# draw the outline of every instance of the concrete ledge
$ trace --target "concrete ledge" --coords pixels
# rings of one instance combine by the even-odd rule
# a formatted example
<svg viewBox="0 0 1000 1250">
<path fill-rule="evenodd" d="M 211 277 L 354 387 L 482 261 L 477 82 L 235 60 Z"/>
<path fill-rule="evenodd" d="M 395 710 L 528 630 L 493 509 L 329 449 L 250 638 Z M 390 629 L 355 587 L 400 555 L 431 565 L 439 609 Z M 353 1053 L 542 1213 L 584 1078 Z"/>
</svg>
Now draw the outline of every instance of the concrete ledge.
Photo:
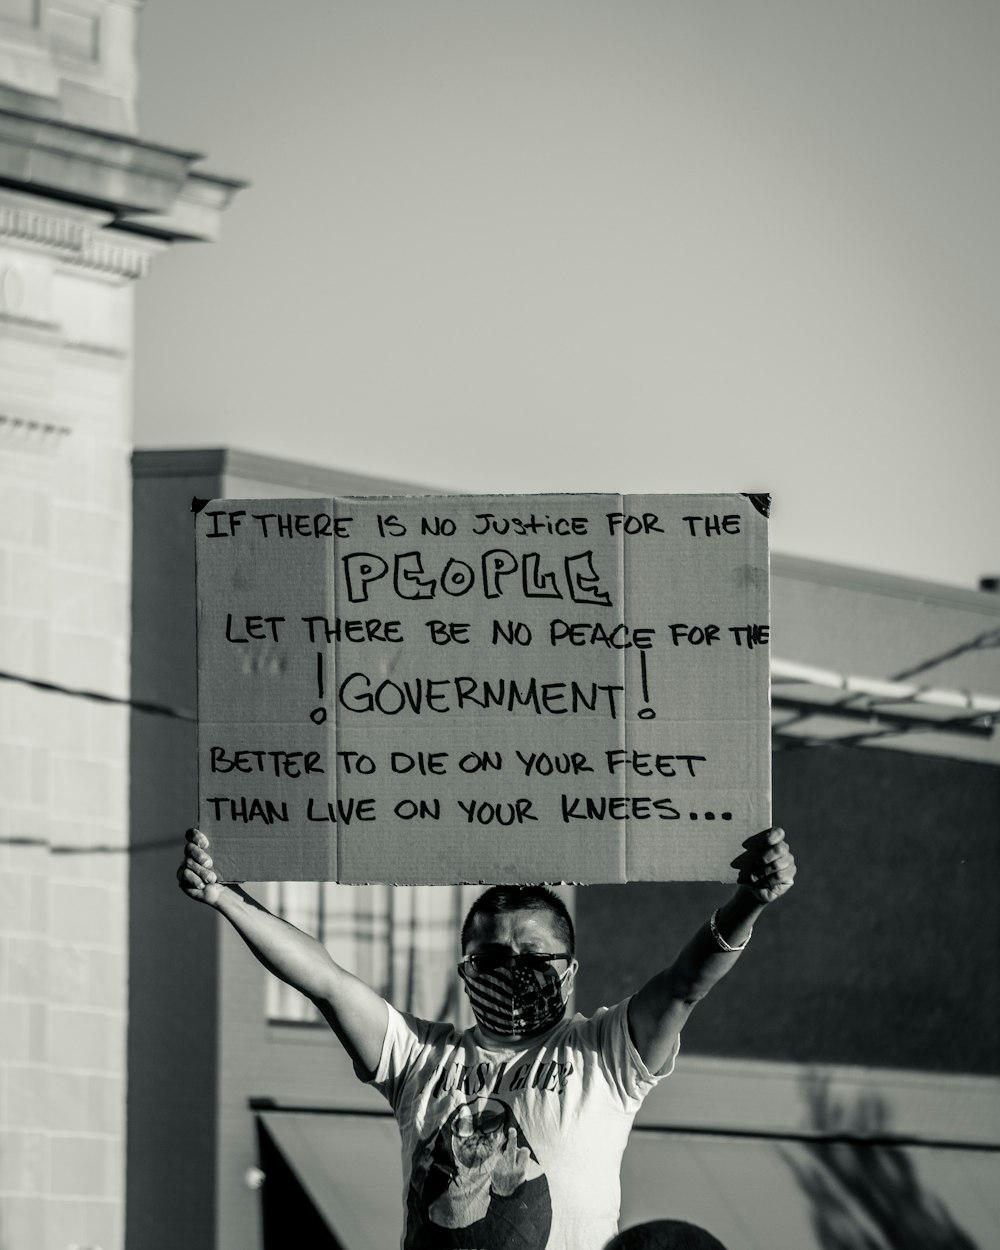
<svg viewBox="0 0 1000 1250">
<path fill-rule="evenodd" d="M 193 165 L 202 159 L 200 153 L 173 148 L 117 133 L 72 124 L 0 107 L 0 183 L 22 191 L 112 212 L 119 230 L 154 234 L 157 238 L 210 240 L 218 237 L 218 217 L 245 182 L 193 171 Z"/>
</svg>

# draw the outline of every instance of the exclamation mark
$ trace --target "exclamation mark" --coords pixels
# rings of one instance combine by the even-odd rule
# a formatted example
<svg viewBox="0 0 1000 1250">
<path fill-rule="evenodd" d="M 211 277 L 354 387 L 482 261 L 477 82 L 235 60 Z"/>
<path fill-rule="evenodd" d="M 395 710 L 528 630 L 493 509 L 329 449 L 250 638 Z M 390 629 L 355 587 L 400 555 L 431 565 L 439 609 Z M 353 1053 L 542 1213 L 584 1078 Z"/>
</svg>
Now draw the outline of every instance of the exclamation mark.
<svg viewBox="0 0 1000 1250">
<path fill-rule="evenodd" d="M 655 710 L 649 706 L 649 694 L 648 679 L 646 655 L 644 650 L 640 649 L 638 653 L 640 661 L 641 671 L 642 694 L 646 706 L 640 708 L 637 714 L 640 719 L 653 719 L 657 716 Z"/>
<path fill-rule="evenodd" d="M 318 697 L 321 701 L 324 696 L 324 661 L 322 652 L 317 652 L 317 668 L 316 677 L 318 693 Z M 320 706 L 314 709 L 310 714 L 310 719 L 317 725 L 325 722 L 327 718 L 327 712 L 325 707 Z"/>
</svg>

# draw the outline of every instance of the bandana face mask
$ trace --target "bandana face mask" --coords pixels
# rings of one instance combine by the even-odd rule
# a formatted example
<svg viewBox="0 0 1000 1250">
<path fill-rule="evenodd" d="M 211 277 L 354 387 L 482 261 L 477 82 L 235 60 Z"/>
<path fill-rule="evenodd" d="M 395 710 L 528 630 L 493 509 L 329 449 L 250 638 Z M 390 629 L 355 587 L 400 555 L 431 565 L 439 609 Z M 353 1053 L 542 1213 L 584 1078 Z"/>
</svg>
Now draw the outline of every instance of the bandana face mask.
<svg viewBox="0 0 1000 1250">
<path fill-rule="evenodd" d="M 477 1024 L 491 1033 L 516 1040 L 535 1035 L 557 1023 L 566 1011 L 561 989 L 569 971 L 560 975 L 544 955 L 529 954 L 502 956 L 500 960 L 490 956 L 467 956 L 459 966 L 459 973 L 464 983 Z"/>
</svg>

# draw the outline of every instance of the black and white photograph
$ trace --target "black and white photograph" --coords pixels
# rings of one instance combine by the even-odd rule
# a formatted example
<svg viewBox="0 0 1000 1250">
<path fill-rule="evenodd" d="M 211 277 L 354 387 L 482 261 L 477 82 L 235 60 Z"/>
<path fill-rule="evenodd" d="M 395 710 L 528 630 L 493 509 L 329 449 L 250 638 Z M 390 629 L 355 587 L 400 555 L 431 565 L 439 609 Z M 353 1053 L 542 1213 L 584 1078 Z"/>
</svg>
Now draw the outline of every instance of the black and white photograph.
<svg viewBox="0 0 1000 1250">
<path fill-rule="evenodd" d="M 1000 1227 L 1000 7 L 986 1 L 777 0 L 0 0 L 0 1250 L 997 1250 Z"/>
</svg>

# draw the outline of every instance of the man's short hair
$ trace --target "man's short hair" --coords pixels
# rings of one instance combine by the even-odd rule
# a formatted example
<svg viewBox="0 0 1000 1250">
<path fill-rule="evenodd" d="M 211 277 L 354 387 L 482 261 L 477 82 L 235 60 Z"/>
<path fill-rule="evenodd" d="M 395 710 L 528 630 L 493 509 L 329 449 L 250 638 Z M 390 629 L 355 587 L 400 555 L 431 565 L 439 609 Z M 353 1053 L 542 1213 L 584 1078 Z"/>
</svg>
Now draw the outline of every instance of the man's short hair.
<svg viewBox="0 0 1000 1250">
<path fill-rule="evenodd" d="M 608 1245 L 607 1250 L 727 1250 L 720 1241 L 704 1229 L 684 1221 L 667 1219 L 649 1221 L 620 1232 Z"/>
<path fill-rule="evenodd" d="M 572 919 L 564 901 L 554 891 L 543 885 L 520 885 L 514 886 L 501 885 L 491 887 L 476 899 L 465 918 L 461 933 L 462 951 L 466 950 L 476 920 L 480 915 L 495 916 L 522 910 L 544 910 L 549 912 L 563 947 L 570 955 L 575 954 L 575 935 Z"/>
</svg>

